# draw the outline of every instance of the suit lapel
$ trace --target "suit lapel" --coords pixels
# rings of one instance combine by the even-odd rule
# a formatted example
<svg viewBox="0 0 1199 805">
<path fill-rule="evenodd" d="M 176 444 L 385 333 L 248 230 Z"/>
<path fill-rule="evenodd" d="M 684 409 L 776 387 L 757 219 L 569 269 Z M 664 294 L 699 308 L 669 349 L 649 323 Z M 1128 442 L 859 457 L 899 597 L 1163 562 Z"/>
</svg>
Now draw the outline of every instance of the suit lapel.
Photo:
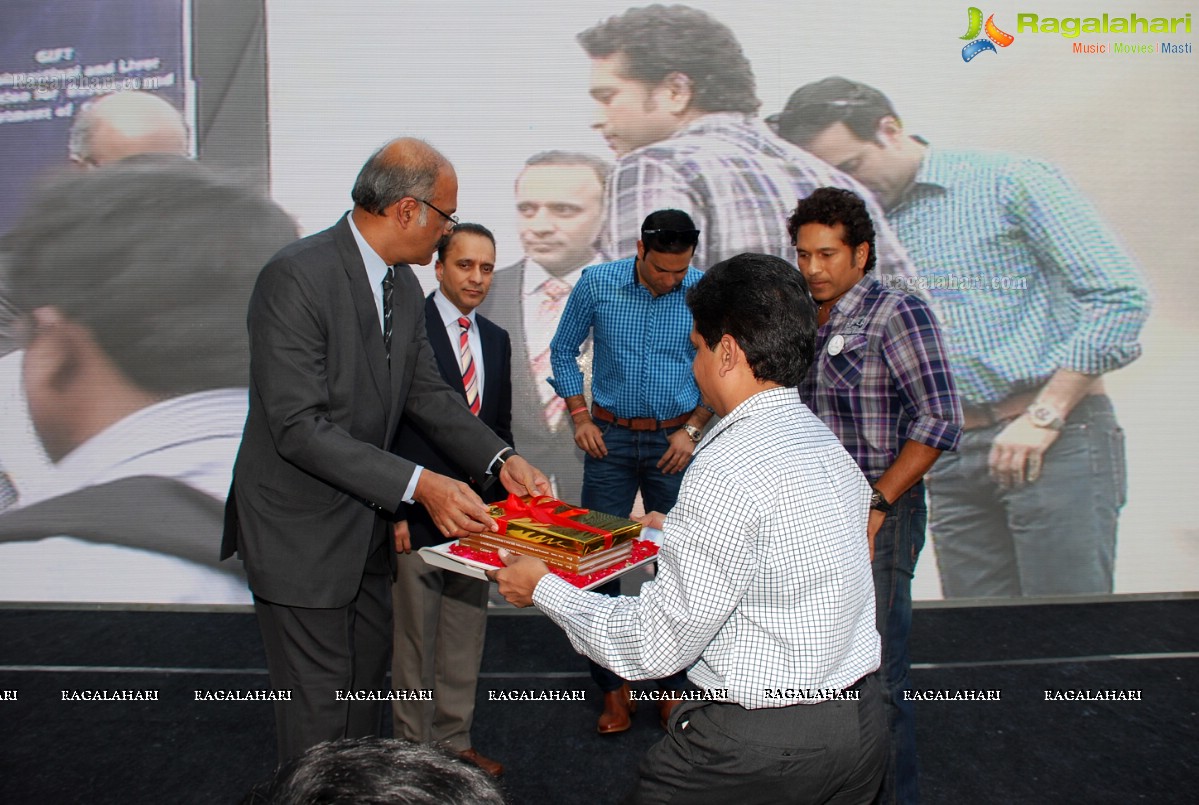
<svg viewBox="0 0 1199 805">
<path fill-rule="evenodd" d="M 340 252 L 342 265 L 347 277 L 359 329 L 376 389 L 386 412 L 390 412 L 392 396 L 389 392 L 390 378 L 386 352 L 383 342 L 381 328 L 373 293 L 362 258 L 347 219 L 342 218 L 335 233 L 335 241 Z"/>
<path fill-rule="evenodd" d="M 451 387 L 460 394 L 465 402 L 465 389 L 461 379 L 461 371 L 459 367 L 457 349 L 451 340 L 432 295 L 426 299 L 425 309 L 426 323 L 429 340 L 443 377 Z"/>
<path fill-rule="evenodd" d="M 479 415 L 487 422 L 491 423 L 495 422 L 498 399 L 495 390 L 499 387 L 503 368 L 503 353 L 501 339 L 495 336 L 494 327 L 489 327 L 476 316 L 479 326 L 480 337 L 482 341 L 483 353 L 484 377 L 483 406 Z"/>
</svg>

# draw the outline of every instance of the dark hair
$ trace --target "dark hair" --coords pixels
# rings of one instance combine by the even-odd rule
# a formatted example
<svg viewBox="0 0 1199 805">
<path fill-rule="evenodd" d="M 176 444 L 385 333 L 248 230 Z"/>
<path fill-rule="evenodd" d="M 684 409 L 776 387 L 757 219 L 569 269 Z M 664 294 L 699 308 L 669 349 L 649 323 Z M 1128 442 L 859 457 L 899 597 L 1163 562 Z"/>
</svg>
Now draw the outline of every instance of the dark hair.
<svg viewBox="0 0 1199 805">
<path fill-rule="evenodd" d="M 380 215 L 391 205 L 406 197 L 424 200 L 432 196 L 437 179 L 442 169 L 450 163 L 431 146 L 410 149 L 399 161 L 387 153 L 393 141 L 382 146 L 371 155 L 358 174 L 351 193 L 354 203 L 369 213 Z"/>
<path fill-rule="evenodd" d="M 439 239 L 436 246 L 437 261 L 444 263 L 447 250 L 456 235 L 465 233 L 478 235 L 487 238 L 495 248 L 496 242 L 493 233 L 485 227 L 476 223 L 462 222 L 457 224 Z"/>
<path fill-rule="evenodd" d="M 797 145 L 806 146 L 830 126 L 839 122 L 844 123 L 857 138 L 864 141 L 876 140 L 879 120 L 889 115 L 898 118 L 888 98 L 882 93 L 870 86 L 839 77 L 831 77 L 801 87 L 791 95 L 782 112 L 768 117 L 767 121 L 781 137 Z"/>
<path fill-rule="evenodd" d="M 245 319 L 249 299 L 260 269 L 278 249 L 298 236 L 294 222 L 270 200 L 249 189 L 224 180 L 197 164 L 182 157 L 137 156 L 88 173 L 72 173 L 43 188 L 7 240 L 11 290 L 15 306 L 23 313 L 51 305 L 91 333 L 98 346 L 133 384 L 150 393 L 173 396 L 214 388 L 245 386 L 248 379 L 248 347 Z"/>
<path fill-rule="evenodd" d="M 743 253 L 712 266 L 688 292 L 686 301 L 692 313 L 695 329 L 709 349 L 714 348 L 725 334 L 732 336 L 744 353 L 755 378 L 789 387 L 797 386 L 804 377 L 814 358 L 816 331 L 816 308 L 802 274 L 791 264 L 779 257 L 761 254 Z"/>
<path fill-rule="evenodd" d="M 703 112 L 736 112 L 754 114 L 760 107 L 751 66 L 731 30 L 704 12 L 682 5 L 652 5 L 647 7 L 630 9 L 621 15 L 612 17 L 579 34 L 577 39 L 591 58 L 606 58 L 620 52 L 625 58 L 623 74 L 628 78 L 654 87 L 675 71 L 688 76 L 692 83 L 692 106 Z"/>
<path fill-rule="evenodd" d="M 585 167 L 589 168 L 594 172 L 601 187 L 605 185 L 612 170 L 612 164 L 598 156 L 582 152 L 575 152 L 559 150 L 551 150 L 537 153 L 527 159 L 525 163 L 525 168 L 541 166 Z"/>
<path fill-rule="evenodd" d="M 690 216 L 684 212 L 673 208 L 652 212 L 645 218 L 641 227 L 640 237 L 646 251 L 667 254 L 681 254 L 697 248 L 699 232 Z"/>
<path fill-rule="evenodd" d="M 814 223 L 834 228 L 840 223 L 844 228 L 844 242 L 852 249 L 863 243 L 869 244 L 869 253 L 864 270 L 869 273 L 876 264 L 875 247 L 875 228 L 865 203 L 855 192 L 841 188 L 823 187 L 815 190 L 807 197 L 800 200 L 788 220 L 787 229 L 791 242 L 795 243 L 800 229 L 804 224 Z"/>
<path fill-rule="evenodd" d="M 400 740 L 370 737 L 332 741 L 319 744 L 282 766 L 265 790 L 251 792 L 243 801 L 243 805 L 503 805 L 504 800 L 496 784 L 480 769 L 440 749 Z"/>
</svg>

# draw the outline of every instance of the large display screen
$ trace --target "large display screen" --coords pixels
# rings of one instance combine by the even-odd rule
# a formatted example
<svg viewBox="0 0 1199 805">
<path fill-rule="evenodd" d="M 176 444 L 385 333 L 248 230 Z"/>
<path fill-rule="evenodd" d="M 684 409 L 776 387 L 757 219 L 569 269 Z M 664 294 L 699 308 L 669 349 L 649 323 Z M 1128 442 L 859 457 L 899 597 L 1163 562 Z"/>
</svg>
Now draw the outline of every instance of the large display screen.
<svg viewBox="0 0 1199 805">
<path fill-rule="evenodd" d="M 933 153 L 972 152 L 981 163 L 1001 153 L 1050 165 L 1066 179 L 1072 204 L 1094 218 L 1128 261 L 1122 271 L 1148 290 L 1148 313 L 1131 328 L 1141 356 L 1102 376 L 1120 426 L 1093 468 L 1117 475 L 1111 494 L 1121 498 L 1111 592 L 1140 593 L 1193 590 L 1199 574 L 1199 534 L 1189 513 L 1192 453 L 1199 445 L 1199 424 L 1190 411 L 1199 360 L 1199 334 L 1189 293 L 1190 264 L 1199 244 L 1199 148 L 1194 137 L 1199 111 L 1191 12 L 1175 2 L 1093 4 L 1061 0 L 998 9 L 961 2 L 789 4 L 698 0 L 688 4 L 728 27 L 752 69 L 760 121 L 781 111 L 796 88 L 835 75 L 866 84 L 888 96 L 907 134 L 922 137 Z M 453 162 L 459 178 L 458 216 L 495 232 L 499 270 L 515 280 L 531 260 L 548 267 L 573 247 L 580 262 L 632 256 L 620 205 L 595 177 L 630 158 L 618 140 L 606 139 L 596 123 L 609 119 L 593 86 L 593 64 L 577 35 L 631 6 L 609 0 L 408 2 L 364 0 L 336 5 L 300 0 L 266 2 L 267 84 L 262 99 L 268 121 L 270 194 L 307 234 L 331 226 L 350 207 L 349 190 L 365 158 L 391 138 L 407 134 L 428 140 Z M 35 539 L 6 538 L 0 549 L 0 597 L 10 601 L 41 600 L 248 603 L 235 561 L 207 568 L 173 591 L 129 578 L 170 577 L 184 559 L 146 549 L 86 544 L 66 533 Z M 37 55 L 68 65 L 152 58 L 171 63 L 180 89 L 186 85 L 180 19 L 147 17 L 149 7 L 183 8 L 179 3 L 131 4 L 133 20 L 106 33 L 93 17 L 74 11 L 93 4 L 65 1 L 32 5 L 0 34 L 0 75 L 42 68 Z M 28 167 L 65 152 L 66 120 L 41 122 L 19 115 L 35 106 L 0 85 L 0 168 L 6 189 L 0 213 L 10 225 L 34 177 Z M 0 424 L 0 458 L 15 489 L 15 511 L 27 502 L 25 484 L 42 500 L 55 495 L 59 466 L 30 458 L 38 436 L 21 414 L 20 365 L 11 356 L 0 389 L 17 413 Z M 969 293 L 1007 295 L 1003 306 L 1045 316 L 1021 282 L 989 284 L 992 277 L 1042 276 L 1062 286 L 1047 298 L 1079 300 L 1070 273 L 1101 274 L 1105 266 L 1064 267 L 1037 250 L 1034 265 L 960 265 L 958 275 L 989 280 Z M 554 316 L 526 316 L 496 307 L 483 309 L 506 326 L 529 360 L 553 333 Z M 916 599 L 946 597 L 941 571 L 948 560 L 932 535 L 916 569 Z M 578 457 L 567 448 L 552 472 L 563 498 L 578 499 Z M 571 441 L 570 433 L 546 423 L 517 425 L 516 442 Z M 541 408 L 545 399 L 534 383 L 516 381 L 514 409 Z M 954 304 L 932 276 L 917 263 L 915 282 L 937 305 Z M 537 190 L 518 181 L 531 176 L 527 161 L 549 151 L 574 155 L 541 166 Z M 695 193 L 693 215 L 713 229 L 736 211 L 707 209 Z M 82 557 L 69 581 L 45 581 L 63 562 Z M 1071 519 L 1051 498 L 1037 517 Z M 432 266 L 413 268 L 428 291 L 435 286 Z M 1012 219 L 1002 237 L 1029 238 L 1028 230 Z M 1056 188 L 1028 186 L 1032 206 Z M 154 25 L 153 41 L 121 37 Z M 1009 334 L 994 332 L 995 356 L 1001 355 Z M 188 99 L 176 91 L 169 99 L 185 110 Z M 1062 344 L 1048 341 L 1034 348 L 1054 353 Z M 792 245 L 782 242 L 776 253 L 794 258 Z M 561 221 L 546 223 L 552 201 Z M 209 457 L 232 466 L 232 453 Z M 63 106 L 46 100 L 52 117 Z"/>
</svg>

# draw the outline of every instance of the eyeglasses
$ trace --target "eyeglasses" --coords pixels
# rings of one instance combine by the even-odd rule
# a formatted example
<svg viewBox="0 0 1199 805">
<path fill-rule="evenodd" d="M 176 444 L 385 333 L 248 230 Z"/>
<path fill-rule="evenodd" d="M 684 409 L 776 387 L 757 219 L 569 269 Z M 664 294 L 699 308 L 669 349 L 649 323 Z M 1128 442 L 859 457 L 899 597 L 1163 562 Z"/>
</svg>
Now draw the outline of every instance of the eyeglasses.
<svg viewBox="0 0 1199 805">
<path fill-rule="evenodd" d="M 674 248 L 680 245 L 697 246 L 700 232 L 698 229 L 680 230 L 658 229 L 646 229 L 641 232 L 643 241 L 647 236 L 653 239 L 656 245 L 666 249 Z"/>
<path fill-rule="evenodd" d="M 446 213 L 427 200 L 414 197 L 416 201 L 425 204 L 436 212 L 449 222 L 455 226 L 461 223 L 457 217 Z"/>
<path fill-rule="evenodd" d="M 870 105 L 870 100 L 848 98 L 850 99 L 831 99 L 806 102 L 766 117 L 764 121 L 776 134 L 782 134 L 782 129 L 789 129 L 791 123 L 809 116 L 810 110 L 823 109 L 832 109 L 834 113 L 828 124 L 842 122 L 851 116 L 853 109 Z M 821 115 L 821 121 L 830 115 Z"/>
</svg>

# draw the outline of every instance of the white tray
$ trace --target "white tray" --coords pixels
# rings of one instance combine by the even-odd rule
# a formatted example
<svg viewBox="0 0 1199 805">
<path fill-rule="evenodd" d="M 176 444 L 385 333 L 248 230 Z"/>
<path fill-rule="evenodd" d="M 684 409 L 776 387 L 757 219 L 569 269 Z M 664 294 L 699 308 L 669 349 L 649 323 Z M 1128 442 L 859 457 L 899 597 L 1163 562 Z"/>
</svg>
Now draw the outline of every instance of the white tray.
<svg viewBox="0 0 1199 805">
<path fill-rule="evenodd" d="M 433 546 L 420 548 L 418 552 L 424 561 L 433 566 L 475 578 L 486 580 L 485 571 L 497 568 L 493 565 L 487 564 L 451 553 L 450 548 L 458 542 L 454 541 Z M 583 591 L 588 591 L 607 582 L 617 578 L 656 559 L 656 554 L 628 563 L 614 572 L 580 587 Z"/>
</svg>

